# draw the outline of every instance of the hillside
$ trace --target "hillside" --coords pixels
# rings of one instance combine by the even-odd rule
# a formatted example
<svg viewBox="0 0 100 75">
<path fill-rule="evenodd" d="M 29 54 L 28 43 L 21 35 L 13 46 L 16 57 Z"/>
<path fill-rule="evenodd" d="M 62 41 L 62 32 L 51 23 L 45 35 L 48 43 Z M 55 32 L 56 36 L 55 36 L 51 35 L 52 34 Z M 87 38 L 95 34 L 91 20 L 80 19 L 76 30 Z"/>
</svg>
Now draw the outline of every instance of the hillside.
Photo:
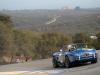
<svg viewBox="0 0 100 75">
<path fill-rule="evenodd" d="M 30 30 L 42 32 L 40 31 L 46 31 L 51 32 L 51 31 L 63 33 L 68 35 L 72 35 L 78 32 L 85 32 L 89 34 L 89 35 L 93 35 L 97 33 L 100 29 L 99 30 L 100 26 L 98 25 L 100 25 L 98 16 L 100 16 L 100 8 L 94 8 L 90 9 L 85 9 L 77 10 L 73 9 L 67 10 L 19 10 L 11 11 L 5 10 L 7 11 L 2 11 L 0 12 L 11 16 L 11 20 L 12 20 L 15 26 L 14 25 L 14 29 L 17 29 Z"/>
<path fill-rule="evenodd" d="M 69 22 L 56 25 L 53 25 L 49 26 L 51 25 L 47 26 L 47 25 L 41 27 L 31 28 L 30 29 L 30 30 L 42 32 L 41 31 L 55 32 L 58 32 L 63 33 L 69 35 L 74 35 L 75 33 L 82 32 L 88 33 L 90 35 L 94 35 L 98 32 L 100 31 L 100 16 L 96 16 L 98 17 L 87 18 L 73 22 Z"/>
<path fill-rule="evenodd" d="M 12 17 L 11 18 L 15 26 L 15 28 L 19 28 L 17 29 L 21 28 L 24 29 L 28 29 L 32 27 L 43 26 L 47 24 L 49 22 L 53 20 L 54 20 L 55 17 L 58 17 L 57 19 L 48 25 L 55 25 L 68 22 L 72 22 L 86 18 L 90 18 L 95 16 L 99 16 L 100 12 L 100 10 L 99 12 L 100 8 L 98 9 L 94 8 L 96 9 L 88 9 L 76 10 L 72 9 L 66 10 L 59 10 L 61 9 L 57 10 L 20 10 L 10 11 L 11 10 L 2 11 L 0 12 L 8 15 Z M 59 17 L 57 16 L 61 16 Z"/>
<path fill-rule="evenodd" d="M 2 14 L 0 14 L 0 65 L 6 64 L 9 63 L 16 63 L 16 60 L 19 59 L 19 62 L 27 62 L 27 61 L 39 59 L 50 58 L 55 51 L 57 51 L 65 44 L 71 43 L 72 41 L 70 37 L 63 34 L 56 33 L 52 32 L 54 33 L 39 33 L 30 31 L 16 30 L 18 29 L 14 30 L 13 27 L 13 26 L 10 16 Z"/>
<path fill-rule="evenodd" d="M 99 32 L 96 34 L 95 34 L 97 37 L 97 39 L 91 39 L 89 35 L 86 33 L 82 33 L 80 32 L 75 34 L 71 36 L 66 35 L 65 34 L 69 34 L 68 33 L 69 30 L 71 32 L 69 32 L 71 34 L 79 31 L 79 30 L 82 31 L 85 29 L 86 30 L 91 32 L 89 33 L 92 33 L 100 30 L 100 16 L 88 19 L 84 19 L 79 21 L 73 22 L 69 22 L 57 25 L 52 25 L 48 26 L 48 25 L 42 27 L 40 26 L 36 28 L 35 26 L 34 29 L 36 31 L 51 31 L 49 32 L 44 32 L 38 33 L 40 32 L 26 31 L 17 29 L 13 29 L 13 24 L 11 20 L 11 17 L 3 14 L 0 14 L 0 65 L 6 64 L 9 63 L 16 63 L 16 60 L 19 59 L 21 63 L 22 62 L 27 62 L 31 60 L 43 59 L 52 57 L 52 54 L 60 49 L 65 45 L 78 42 L 79 43 L 85 43 L 90 47 L 95 47 L 98 51 L 100 48 L 100 32 Z M 64 34 L 62 34 L 57 32 L 66 33 Z M 56 32 L 50 32 L 52 31 L 58 31 Z M 96 31 L 91 31 L 94 29 Z M 37 29 L 40 28 L 41 28 L 41 30 Z M 76 27 L 78 30 L 75 30 Z M 87 28 L 86 26 L 87 24 Z"/>
</svg>

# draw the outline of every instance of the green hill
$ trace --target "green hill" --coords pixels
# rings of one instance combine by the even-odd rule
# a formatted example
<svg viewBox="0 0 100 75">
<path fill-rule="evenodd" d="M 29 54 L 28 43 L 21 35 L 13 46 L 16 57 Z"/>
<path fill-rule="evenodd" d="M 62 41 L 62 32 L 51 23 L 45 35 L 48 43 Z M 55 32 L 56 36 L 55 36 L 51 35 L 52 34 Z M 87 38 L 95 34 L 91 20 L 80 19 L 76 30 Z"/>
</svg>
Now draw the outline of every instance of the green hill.
<svg viewBox="0 0 100 75">
<path fill-rule="evenodd" d="M 41 27 L 35 28 L 32 29 L 31 27 L 31 30 L 38 31 L 43 31 L 54 32 L 58 32 L 63 33 L 69 35 L 74 35 L 75 33 L 82 32 L 88 33 L 90 35 L 94 35 L 98 32 L 100 31 L 100 16 L 96 16 L 98 17 L 87 18 L 73 22 L 69 22 L 61 24 L 56 25 L 46 26 L 46 25 Z"/>
<path fill-rule="evenodd" d="M 94 47 L 98 49 L 99 51 L 100 47 L 100 32 L 97 34 L 94 33 L 100 31 L 100 20 L 100 16 L 96 17 L 88 18 L 78 21 L 72 22 L 63 23 L 63 24 L 41 26 L 34 27 L 34 29 L 32 28 L 34 31 L 36 31 L 38 32 L 28 31 L 26 31 L 17 29 L 13 29 L 13 24 L 11 20 L 10 16 L 5 15 L 1 14 L 0 15 L 0 65 L 8 63 L 15 63 L 15 60 L 22 57 L 22 56 L 24 57 L 26 62 L 30 59 L 34 60 L 39 59 L 49 58 L 52 57 L 52 54 L 60 49 L 65 45 L 77 42 L 81 42 L 87 43 L 90 47 Z M 97 37 L 97 39 L 91 39 L 89 35 L 87 34 L 94 34 L 96 35 Z M 9 61 L 6 61 L 3 57 L 10 58 Z M 39 33 L 38 31 L 42 31 L 46 31 L 48 32 L 43 32 Z M 85 33 L 79 33 L 82 31 L 87 32 Z M 66 34 L 72 35 L 74 36 L 69 36 L 64 34 Z M 80 32 L 76 34 L 73 34 L 77 32 Z M 64 33 L 63 34 L 59 34 L 62 33 Z M 58 33 L 59 31 L 60 33 Z M 54 32 L 55 31 L 57 32 Z"/>
<path fill-rule="evenodd" d="M 15 26 L 13 27 L 16 29 L 31 30 L 39 32 L 43 31 L 50 32 L 58 32 L 63 33 L 69 35 L 73 35 L 78 32 L 84 32 L 89 34 L 90 35 L 95 35 L 99 30 L 100 32 L 100 21 L 99 23 L 100 19 L 99 17 L 100 15 L 100 8 L 96 8 L 92 9 L 86 9 L 76 10 L 72 9 L 68 10 L 26 10 L 10 11 L 3 11 L 1 12 L 11 16 L 11 18 Z M 46 23 L 47 23 L 50 22 L 50 24 L 46 25 Z"/>
</svg>

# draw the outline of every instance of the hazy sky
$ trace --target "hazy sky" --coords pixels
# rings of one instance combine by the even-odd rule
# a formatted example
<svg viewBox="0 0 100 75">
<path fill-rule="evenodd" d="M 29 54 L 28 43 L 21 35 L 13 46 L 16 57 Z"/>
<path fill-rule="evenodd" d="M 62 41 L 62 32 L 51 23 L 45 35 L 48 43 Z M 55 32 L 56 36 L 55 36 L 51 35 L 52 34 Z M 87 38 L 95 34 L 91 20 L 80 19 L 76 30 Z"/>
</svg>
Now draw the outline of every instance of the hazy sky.
<svg viewBox="0 0 100 75">
<path fill-rule="evenodd" d="M 82 8 L 87 8 L 96 7 L 100 7 L 100 0 L 0 0 L 0 10 L 5 9 L 14 10 L 18 9 L 16 10 L 25 9 L 59 9 L 64 6 L 69 6 L 71 8 L 75 8 L 76 6 L 80 6 Z"/>
</svg>

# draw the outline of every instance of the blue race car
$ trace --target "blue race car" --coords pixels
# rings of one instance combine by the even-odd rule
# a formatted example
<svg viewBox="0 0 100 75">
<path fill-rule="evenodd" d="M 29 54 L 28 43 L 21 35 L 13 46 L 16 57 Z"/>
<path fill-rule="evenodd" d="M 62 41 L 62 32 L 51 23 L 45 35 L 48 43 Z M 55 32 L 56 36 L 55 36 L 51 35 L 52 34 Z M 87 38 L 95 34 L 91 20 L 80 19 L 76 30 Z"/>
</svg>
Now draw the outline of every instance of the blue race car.
<svg viewBox="0 0 100 75">
<path fill-rule="evenodd" d="M 64 66 L 68 68 L 70 68 L 71 67 L 73 63 L 82 63 L 86 62 L 97 63 L 98 57 L 98 55 L 96 49 L 90 49 L 86 47 L 88 46 L 82 43 L 77 43 L 79 44 L 74 44 L 63 46 L 63 48 L 59 51 L 61 52 L 57 52 L 53 54 L 52 63 L 53 63 L 53 67 L 56 68 L 60 66 Z"/>
</svg>

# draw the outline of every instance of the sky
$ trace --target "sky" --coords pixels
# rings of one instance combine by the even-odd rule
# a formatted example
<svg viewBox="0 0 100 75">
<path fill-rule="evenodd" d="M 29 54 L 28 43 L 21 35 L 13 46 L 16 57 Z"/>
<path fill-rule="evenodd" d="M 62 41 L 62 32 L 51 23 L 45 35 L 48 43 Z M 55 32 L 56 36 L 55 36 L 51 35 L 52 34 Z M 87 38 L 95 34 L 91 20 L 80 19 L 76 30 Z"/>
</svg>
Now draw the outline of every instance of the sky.
<svg viewBox="0 0 100 75">
<path fill-rule="evenodd" d="M 75 8 L 76 6 L 80 6 L 82 8 L 89 8 L 100 7 L 100 0 L 0 0 L 0 10 L 4 9 L 9 10 L 17 10 L 30 9 L 34 10 L 35 9 L 59 9 L 64 6 L 69 6 L 71 8 Z"/>
</svg>

